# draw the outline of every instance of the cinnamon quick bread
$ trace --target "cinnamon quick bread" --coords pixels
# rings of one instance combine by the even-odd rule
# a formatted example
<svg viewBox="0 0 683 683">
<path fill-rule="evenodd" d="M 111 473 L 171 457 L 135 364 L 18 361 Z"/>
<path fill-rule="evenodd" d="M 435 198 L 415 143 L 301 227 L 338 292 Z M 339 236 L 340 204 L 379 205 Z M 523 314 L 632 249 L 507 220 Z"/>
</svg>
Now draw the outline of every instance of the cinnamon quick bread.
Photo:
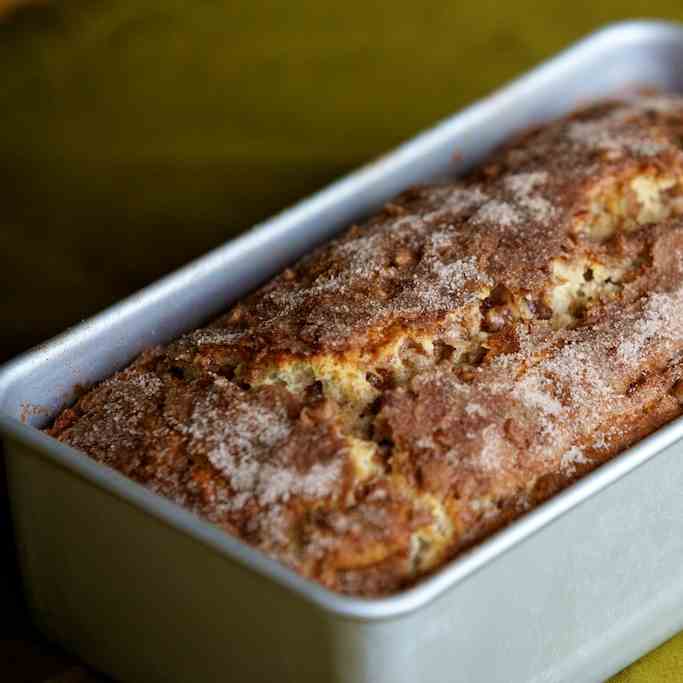
<svg viewBox="0 0 683 683">
<path fill-rule="evenodd" d="M 683 99 L 672 96 L 636 96 L 596 105 L 532 131 L 505 148 L 477 172 L 458 182 L 411 189 L 386 206 L 381 214 L 306 257 L 210 324 L 162 348 L 151 348 L 126 369 L 97 385 L 59 416 L 49 433 L 186 507 L 314 580 L 340 592 L 361 595 L 387 594 L 412 583 L 683 411 L 683 219 Z"/>
</svg>

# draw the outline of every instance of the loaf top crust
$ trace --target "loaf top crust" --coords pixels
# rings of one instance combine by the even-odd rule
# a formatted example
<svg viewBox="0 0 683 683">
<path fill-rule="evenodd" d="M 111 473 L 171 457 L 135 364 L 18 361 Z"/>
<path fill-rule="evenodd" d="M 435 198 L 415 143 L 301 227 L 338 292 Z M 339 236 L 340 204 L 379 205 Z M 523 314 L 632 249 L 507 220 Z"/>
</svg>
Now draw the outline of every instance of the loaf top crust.
<svg viewBox="0 0 683 683">
<path fill-rule="evenodd" d="M 683 301 L 683 98 L 666 95 L 636 95 L 594 105 L 520 135 L 464 180 L 410 189 L 385 206 L 379 215 L 311 253 L 208 325 L 167 345 L 146 351 L 132 365 L 91 389 L 59 417 L 48 432 L 193 511 L 327 587 L 355 595 L 383 595 L 409 585 L 680 413 Z"/>
</svg>

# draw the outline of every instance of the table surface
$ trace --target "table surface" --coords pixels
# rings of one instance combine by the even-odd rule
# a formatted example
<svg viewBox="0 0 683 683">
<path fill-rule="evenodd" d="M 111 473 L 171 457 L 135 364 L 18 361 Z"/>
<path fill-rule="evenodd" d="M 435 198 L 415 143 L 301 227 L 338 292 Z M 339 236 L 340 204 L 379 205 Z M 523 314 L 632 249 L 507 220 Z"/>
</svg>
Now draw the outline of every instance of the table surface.
<svg viewBox="0 0 683 683">
<path fill-rule="evenodd" d="M 485 0 L 428 4 L 395 0 L 391 4 L 352 0 L 341 3 L 234 0 L 203 2 L 184 0 L 74 0 L 68 2 L 0 0 L 0 61 L 4 70 L 0 95 L 0 362 L 34 345 L 219 244 L 263 218 L 392 147 L 608 21 L 645 15 L 683 20 L 680 0 L 604 0 L 599 3 L 519 0 L 513 4 Z M 0 560 L 0 671 L 11 672 L 11 681 L 79 682 L 104 680 L 34 633 L 22 607 L 4 490 L 0 487 L 0 534 L 3 556 Z M 613 679 L 619 683 L 683 681 L 683 635 L 678 636 Z"/>
</svg>

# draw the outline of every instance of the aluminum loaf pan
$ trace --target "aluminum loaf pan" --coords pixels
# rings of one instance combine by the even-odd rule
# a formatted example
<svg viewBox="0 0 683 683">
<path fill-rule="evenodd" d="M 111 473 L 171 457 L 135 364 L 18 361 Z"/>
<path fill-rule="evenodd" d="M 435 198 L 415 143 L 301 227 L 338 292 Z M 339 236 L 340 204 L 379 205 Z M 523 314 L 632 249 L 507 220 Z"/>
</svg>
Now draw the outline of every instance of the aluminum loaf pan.
<svg viewBox="0 0 683 683">
<path fill-rule="evenodd" d="M 412 588 L 391 597 L 364 599 L 337 595 L 305 579 L 206 522 L 37 430 L 73 398 L 73 387 L 102 379 L 127 363 L 146 346 L 167 341 L 202 322 L 351 221 L 367 214 L 410 184 L 467 169 L 516 130 L 566 112 L 585 101 L 639 85 L 683 92 L 683 27 L 659 22 L 629 22 L 612 26 L 594 34 L 503 89 L 431 129 L 387 155 L 130 298 L 0 369 L 0 431 L 5 439 L 10 494 L 25 589 L 33 617 L 44 632 L 98 668 L 126 681 L 289 681 L 299 683 L 394 683 L 599 681 L 612 674 L 683 627 L 683 457 L 683 420 L 676 420 Z"/>
</svg>

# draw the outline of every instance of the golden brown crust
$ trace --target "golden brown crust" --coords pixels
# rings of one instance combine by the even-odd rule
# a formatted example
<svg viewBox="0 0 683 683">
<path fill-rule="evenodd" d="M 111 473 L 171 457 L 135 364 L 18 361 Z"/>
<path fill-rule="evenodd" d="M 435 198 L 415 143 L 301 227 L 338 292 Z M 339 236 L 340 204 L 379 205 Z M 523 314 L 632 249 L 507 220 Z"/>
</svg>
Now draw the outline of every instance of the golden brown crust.
<svg viewBox="0 0 683 683">
<path fill-rule="evenodd" d="M 602 103 L 525 134 L 462 182 L 411 189 L 386 206 L 384 212 L 301 260 L 209 326 L 142 355 L 133 365 L 94 388 L 57 419 L 50 433 L 185 506 L 331 588 L 353 594 L 384 594 L 409 584 L 680 413 L 683 342 L 683 193 L 683 100 L 669 95 Z"/>
</svg>

